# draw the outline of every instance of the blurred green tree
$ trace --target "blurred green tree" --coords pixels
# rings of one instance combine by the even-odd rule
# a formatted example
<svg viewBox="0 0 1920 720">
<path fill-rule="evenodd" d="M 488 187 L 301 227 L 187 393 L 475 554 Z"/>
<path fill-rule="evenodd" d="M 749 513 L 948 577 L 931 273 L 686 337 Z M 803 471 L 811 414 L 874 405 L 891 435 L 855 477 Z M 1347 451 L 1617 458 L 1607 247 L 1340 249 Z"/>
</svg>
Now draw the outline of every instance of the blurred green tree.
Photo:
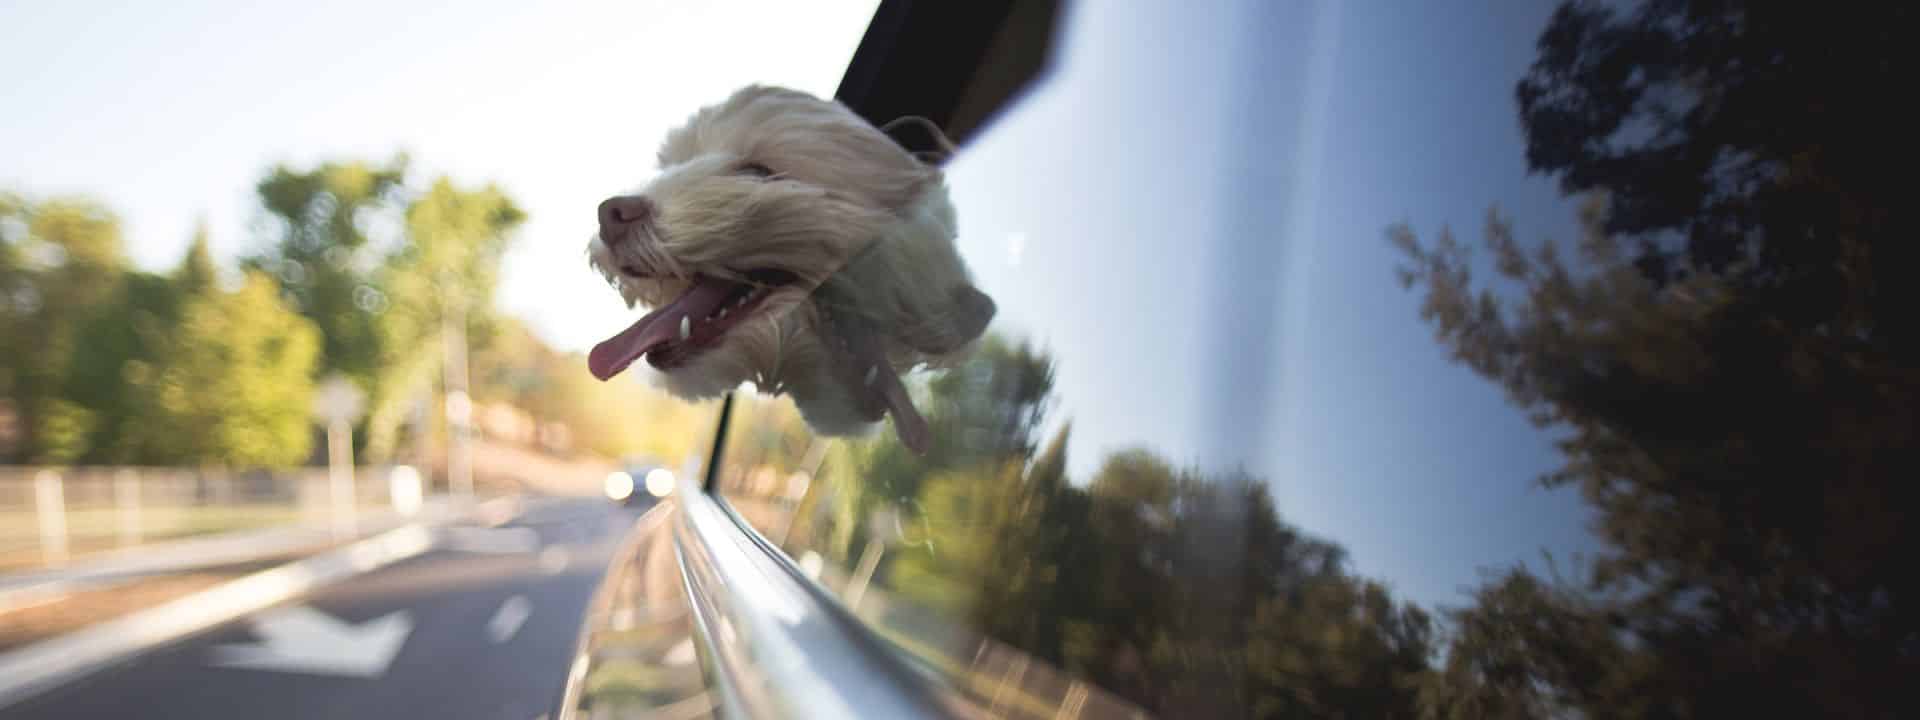
<svg viewBox="0 0 1920 720">
<path fill-rule="evenodd" d="M 379 350 L 366 433 L 368 459 L 382 461 L 392 456 L 398 425 L 431 385 L 434 370 L 443 369 L 447 342 L 468 344 L 470 329 L 483 328 L 476 336 L 491 336 L 499 321 L 493 310 L 501 263 L 514 230 L 525 220 L 525 214 L 500 188 L 490 185 L 475 189 L 464 189 L 441 176 L 405 207 L 402 245 L 387 257 L 358 300 L 361 310 L 376 318 Z"/>
<path fill-rule="evenodd" d="M 291 301 L 320 327 L 325 345 L 319 373 L 341 371 L 368 390 L 370 412 L 358 435 L 366 459 L 379 463 L 393 456 L 399 427 L 442 367 L 447 331 L 492 327 L 492 296 L 498 283 L 499 264 L 513 230 L 525 219 L 525 214 L 498 187 L 462 188 L 442 176 L 421 191 L 408 190 L 406 156 L 398 156 L 383 166 L 359 161 L 324 163 L 306 172 L 279 166 L 258 183 L 257 191 L 270 222 L 266 248 L 248 263 L 280 278 Z"/>
<path fill-rule="evenodd" d="M 218 281 L 218 273 L 210 245 L 210 232 L 203 218 L 196 225 L 186 256 L 172 277 L 173 283 L 182 295 L 194 295 L 206 292 L 214 287 Z"/>
<path fill-rule="evenodd" d="M 166 361 L 153 374 L 160 416 L 147 420 L 148 427 L 167 427 L 168 443 L 177 446 L 184 460 L 238 467 L 292 465 L 305 461 L 311 442 L 313 373 L 320 347 L 319 333 L 308 320 L 286 306 L 273 279 L 259 272 L 249 272 L 243 285 L 233 293 L 214 289 L 185 297 Z"/>
<path fill-rule="evenodd" d="M 319 339 L 312 324 L 286 306 L 275 282 L 261 273 L 248 273 L 237 292 L 221 289 L 204 230 L 198 230 L 180 266 L 168 277 L 127 272 L 115 297 L 100 306 L 78 331 L 75 353 L 69 361 L 65 397 L 95 419 L 81 462 L 125 464 L 259 466 L 296 464 L 305 459 L 310 442 L 311 376 Z"/>
<path fill-rule="evenodd" d="M 69 363 L 78 349 L 75 340 L 81 322 L 117 293 L 126 264 L 118 218 L 104 206 L 83 198 L 54 198 L 35 202 L 9 194 L 0 196 L 0 280 L 0 335 L 12 350 L 0 354 L 0 397 L 8 398 L 18 435 L 2 459 L 18 462 L 59 463 L 75 461 L 84 455 L 98 420 L 93 413 L 60 392 L 68 385 Z"/>
<path fill-rule="evenodd" d="M 1051 404 L 1053 361 L 1030 346 L 990 335 L 970 360 L 928 383 L 921 401 L 936 440 L 925 456 L 913 456 L 886 433 L 833 454 L 825 478 L 838 505 L 824 537 L 838 560 L 851 566 L 874 535 L 892 544 L 878 577 L 900 595 L 1154 710 L 1200 717 L 1413 717 L 1434 650 L 1433 623 L 1424 610 L 1394 601 L 1383 586 L 1348 574 L 1340 548 L 1304 535 L 1280 519 L 1264 480 L 1239 472 L 1211 474 L 1178 469 L 1148 448 L 1111 453 L 1083 486 L 1066 476 L 1071 425 L 1063 422 L 1044 446 L 1036 442 Z M 757 462 L 765 453 L 744 453 Z"/>
<path fill-rule="evenodd" d="M 116 295 L 83 320 L 75 342 L 76 351 L 67 360 L 67 378 L 62 395 L 84 408 L 96 419 L 79 460 L 92 463 L 182 464 L 189 460 L 173 437 L 184 429 L 170 426 L 156 411 L 154 373 L 167 362 L 169 350 L 176 342 L 180 306 L 188 295 L 177 283 L 179 279 L 138 272 L 127 272 Z"/>
<path fill-rule="evenodd" d="M 273 168 L 255 187 L 264 212 L 264 247 L 245 264 L 279 278 L 290 304 L 320 327 L 323 345 L 320 372 L 343 372 L 365 387 L 376 387 L 383 360 L 378 318 L 370 308 L 376 273 L 387 255 L 401 243 L 400 216 L 405 207 L 404 184 L 408 160 L 402 155 L 381 166 L 363 162 L 324 163 L 306 172 L 282 166 Z"/>
</svg>

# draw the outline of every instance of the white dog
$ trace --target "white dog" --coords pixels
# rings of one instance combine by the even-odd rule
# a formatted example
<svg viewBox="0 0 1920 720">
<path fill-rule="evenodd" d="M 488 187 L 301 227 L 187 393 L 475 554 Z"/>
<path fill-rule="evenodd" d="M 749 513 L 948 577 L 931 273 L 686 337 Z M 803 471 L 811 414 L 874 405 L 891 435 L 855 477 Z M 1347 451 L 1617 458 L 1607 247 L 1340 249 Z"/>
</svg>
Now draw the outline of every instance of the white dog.
<svg viewBox="0 0 1920 720">
<path fill-rule="evenodd" d="M 809 425 L 824 435 L 861 433 L 890 412 L 902 443 L 923 453 L 930 440 L 926 422 L 915 409 L 898 375 L 918 365 L 945 367 L 962 358 L 996 312 L 992 300 L 975 288 L 954 246 L 955 216 L 940 170 L 919 160 L 844 106 L 795 91 L 755 86 L 694 114 L 684 126 L 669 133 L 659 152 L 660 173 L 636 194 L 610 198 L 599 206 L 599 233 L 589 244 L 590 261 L 627 300 L 653 309 L 632 326 L 595 347 L 589 356 L 590 371 L 605 381 L 643 356 L 661 372 L 669 392 L 688 399 L 715 397 L 750 380 L 763 392 L 790 394 Z"/>
</svg>

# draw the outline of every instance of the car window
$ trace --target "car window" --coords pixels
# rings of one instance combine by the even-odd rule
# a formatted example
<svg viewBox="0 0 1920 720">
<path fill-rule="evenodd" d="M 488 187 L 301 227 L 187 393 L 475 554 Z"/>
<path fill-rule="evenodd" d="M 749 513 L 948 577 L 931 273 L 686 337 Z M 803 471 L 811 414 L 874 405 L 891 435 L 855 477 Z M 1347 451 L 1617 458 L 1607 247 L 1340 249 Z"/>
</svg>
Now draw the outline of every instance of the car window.
<svg viewBox="0 0 1920 720">
<path fill-rule="evenodd" d="M 1797 234 L 1892 228 L 1817 203 L 1872 203 L 1880 166 L 1818 169 L 1744 141 L 1712 92 L 1772 103 L 1810 89 L 1741 77 L 1689 27 L 1754 52 L 1791 34 L 1783 25 L 1738 32 L 1659 3 L 1618 10 L 1576 3 L 1472 12 L 1441 6 L 1250 4 L 1086 5 L 1067 13 L 1051 71 L 943 166 L 958 221 L 958 251 L 999 312 L 963 362 L 905 377 L 932 441 L 915 449 L 894 421 L 863 438 L 819 435 L 791 400 L 742 392 L 717 488 L 740 515 L 902 652 L 941 668 L 993 710 L 1012 716 L 1168 716 L 1604 714 L 1629 701 L 1698 709 L 1742 707 L 1745 684 L 1702 672 L 1791 684 L 1794 647 L 1868 648 L 1910 660 L 1909 634 L 1868 641 L 1797 613 L 1834 613 L 1861 632 L 1897 626 L 1892 579 L 1867 567 L 1899 557 L 1892 524 L 1854 533 L 1835 524 L 1894 522 L 1887 472 L 1908 467 L 1909 423 L 1865 419 L 1907 405 L 1888 371 L 1902 363 L 1866 294 L 1864 258 L 1777 249 Z M 1809 712 L 1847 702 L 1841 687 L 1894 691 L 1860 666 L 1833 683 L 1761 694 Z M 1808 119 L 1779 134 L 1822 148 L 1835 127 Z M 1705 55 L 1643 55 L 1616 43 L 1622 36 Z M 1850 190 L 1798 185 L 1802 170 L 1843 176 Z M 1863 564 L 1828 566 L 1843 547 Z M 1765 641 L 1762 625 L 1799 639 Z"/>
<path fill-rule="evenodd" d="M 1393 280 L 1394 259 L 1381 234 L 1393 218 L 1343 217 L 1324 208 L 1330 149 L 1365 142 L 1331 137 L 1338 9 L 1086 7 L 1069 14 L 1054 71 L 944 167 L 958 217 L 960 253 L 999 312 L 963 364 L 907 377 L 934 441 L 920 454 L 885 427 L 862 439 L 816 435 L 790 400 L 742 393 L 718 481 L 731 506 L 904 652 L 946 669 L 991 707 L 1013 716 L 1045 716 L 1070 702 L 1091 718 L 1149 712 L 1202 717 L 1252 701 L 1250 652 L 1311 653 L 1314 661 L 1360 664 L 1384 693 L 1419 669 L 1434 647 L 1427 605 L 1472 579 L 1474 565 L 1512 562 L 1515 548 L 1577 541 L 1576 535 L 1517 531 L 1480 543 L 1446 543 L 1422 553 L 1409 533 L 1479 524 L 1479 507 L 1405 523 L 1447 491 L 1415 482 L 1405 458 L 1433 440 L 1367 427 L 1377 421 L 1405 428 L 1448 422 L 1469 396 L 1507 450 L 1440 469 L 1458 477 L 1509 472 L 1542 442 L 1486 384 L 1449 368 Z M 1353 399 L 1365 382 L 1405 382 L 1425 380 L 1423 391 L 1375 399 L 1371 421 Z M 1572 519 L 1578 508 L 1565 497 L 1526 497 L 1524 468 L 1501 490 Z M 1351 648 L 1310 646 L 1305 626 L 1338 620 L 1326 630 L 1355 634 Z M 1250 625 L 1266 631 L 1264 651 L 1247 645 Z M 1256 22 L 1270 40 L 1233 30 Z M 1150 36 L 1162 50 L 1137 51 Z M 1390 507 L 1379 496 L 1407 493 Z"/>
</svg>

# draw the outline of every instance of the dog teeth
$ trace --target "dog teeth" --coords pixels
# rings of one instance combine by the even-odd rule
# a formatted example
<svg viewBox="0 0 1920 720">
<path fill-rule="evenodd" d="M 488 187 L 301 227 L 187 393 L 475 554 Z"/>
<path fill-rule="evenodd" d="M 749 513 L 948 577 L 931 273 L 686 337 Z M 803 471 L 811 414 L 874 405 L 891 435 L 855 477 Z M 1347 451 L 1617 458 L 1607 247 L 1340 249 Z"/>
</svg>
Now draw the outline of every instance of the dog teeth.
<svg viewBox="0 0 1920 720">
<path fill-rule="evenodd" d="M 728 315 L 729 309 L 724 307 L 717 312 L 716 319 L 723 319 Z"/>
<path fill-rule="evenodd" d="M 877 377 L 879 367 L 876 365 L 869 368 L 864 377 L 863 384 L 871 386 Z"/>
<path fill-rule="evenodd" d="M 679 339 L 683 341 L 690 339 L 690 327 L 691 329 L 690 316 L 682 316 L 679 326 Z"/>
</svg>

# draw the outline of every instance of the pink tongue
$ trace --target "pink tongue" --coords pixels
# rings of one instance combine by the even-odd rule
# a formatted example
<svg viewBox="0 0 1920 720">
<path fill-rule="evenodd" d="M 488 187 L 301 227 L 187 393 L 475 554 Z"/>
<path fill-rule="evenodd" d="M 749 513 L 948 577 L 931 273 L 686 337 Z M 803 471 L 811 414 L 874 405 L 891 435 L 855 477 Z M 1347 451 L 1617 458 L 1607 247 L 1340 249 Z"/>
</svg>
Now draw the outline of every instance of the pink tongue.
<svg viewBox="0 0 1920 720">
<path fill-rule="evenodd" d="M 882 384 L 880 391 L 893 417 L 896 434 L 904 446 L 917 455 L 925 455 L 931 443 L 930 430 L 925 420 L 913 405 L 906 389 L 891 368 L 885 368 L 876 380 Z"/>
<path fill-rule="evenodd" d="M 731 296 L 738 284 L 730 281 L 702 276 L 685 292 L 669 304 L 646 315 L 622 332 L 596 345 L 588 355 L 589 368 L 596 378 L 604 381 L 619 373 L 644 354 L 679 338 L 681 318 L 705 319 Z"/>
</svg>

